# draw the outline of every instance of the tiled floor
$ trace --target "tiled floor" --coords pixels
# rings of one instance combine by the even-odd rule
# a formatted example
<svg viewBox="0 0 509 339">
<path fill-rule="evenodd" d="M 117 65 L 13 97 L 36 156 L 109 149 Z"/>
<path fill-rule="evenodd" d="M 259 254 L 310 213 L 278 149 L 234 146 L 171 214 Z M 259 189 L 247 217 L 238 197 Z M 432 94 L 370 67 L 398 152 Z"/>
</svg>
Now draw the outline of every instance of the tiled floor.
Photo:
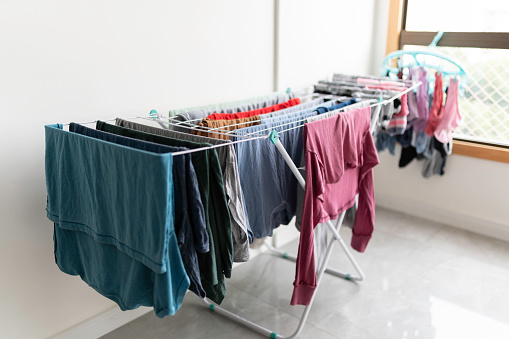
<svg viewBox="0 0 509 339">
<path fill-rule="evenodd" d="M 301 338 L 444 338 L 448 339 L 463 338 L 509 338 L 509 243 L 493 239 L 384 209 L 377 209 L 375 234 L 365 253 L 354 253 L 366 275 L 366 281 L 355 283 L 325 275 Z M 294 263 L 263 253 L 249 262 L 236 268 L 227 288 L 227 295 L 222 306 L 285 336 L 290 335 L 295 330 L 303 308 L 289 306 L 294 274 Z M 130 338 L 261 338 L 258 334 L 209 311 L 196 296 L 188 292 L 182 307 L 173 318 L 158 319 L 152 312 L 106 335 L 103 339 Z M 330 263 L 332 267 L 349 269 L 349 263 L 340 248 L 336 246 Z M 349 244 L 351 230 L 345 227 L 340 231 L 345 240 Z M 296 253 L 297 240 L 284 248 L 290 252 Z"/>
</svg>

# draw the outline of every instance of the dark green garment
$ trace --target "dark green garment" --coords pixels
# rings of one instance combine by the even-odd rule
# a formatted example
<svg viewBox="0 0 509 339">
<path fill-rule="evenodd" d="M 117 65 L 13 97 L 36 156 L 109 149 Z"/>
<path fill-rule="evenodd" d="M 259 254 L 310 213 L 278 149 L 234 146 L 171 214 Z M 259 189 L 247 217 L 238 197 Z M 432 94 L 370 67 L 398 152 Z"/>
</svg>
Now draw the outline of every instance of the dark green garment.
<svg viewBox="0 0 509 339">
<path fill-rule="evenodd" d="M 224 189 L 223 177 L 218 157 L 214 149 L 191 153 L 192 162 L 196 172 L 202 201 L 207 219 L 207 231 L 209 235 L 210 253 L 197 253 L 200 270 L 202 285 L 206 293 L 206 297 L 220 305 L 225 295 L 226 289 L 224 277 L 230 278 L 233 261 L 233 248 L 231 224 L 229 212 Z M 185 147 L 191 149 L 211 146 L 210 144 L 194 142 L 166 137 L 117 126 L 98 121 L 96 126 L 98 130 L 146 141 L 171 146 Z"/>
</svg>

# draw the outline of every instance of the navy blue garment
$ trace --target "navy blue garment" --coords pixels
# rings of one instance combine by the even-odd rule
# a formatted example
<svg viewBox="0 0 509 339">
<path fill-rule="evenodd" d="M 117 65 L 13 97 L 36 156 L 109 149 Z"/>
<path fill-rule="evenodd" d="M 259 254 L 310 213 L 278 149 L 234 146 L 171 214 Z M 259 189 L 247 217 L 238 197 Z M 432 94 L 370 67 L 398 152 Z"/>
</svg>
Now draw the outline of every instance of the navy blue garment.
<svg viewBox="0 0 509 339">
<path fill-rule="evenodd" d="M 189 289 L 198 295 L 202 297 L 206 295 L 201 283 L 198 259 L 193 240 L 193 229 L 206 229 L 204 208 L 201 201 L 196 174 L 192 165 L 190 155 L 183 155 L 174 158 L 173 174 L 175 190 L 175 230 L 183 263 L 190 280 L 191 281 Z M 102 140 L 134 148 L 156 153 L 170 153 L 183 150 L 187 148 L 169 146 L 138 140 L 89 128 L 71 122 L 69 127 L 69 131 Z M 150 173 L 139 173 L 140 177 L 150 175 Z M 208 247 L 208 242 L 204 248 Z"/>
<path fill-rule="evenodd" d="M 261 238 L 272 235 L 274 229 L 282 224 L 287 225 L 295 214 L 298 182 L 276 147 L 266 139 L 234 144 L 238 161 L 239 172 L 248 218 L 255 238 Z M 299 164 L 303 153 L 302 120 L 312 116 L 316 116 L 316 107 L 312 107 L 302 111 L 266 119 L 262 115 L 260 125 L 239 129 L 238 133 L 262 133 L 269 134 L 272 130 L 280 131 L 294 127 L 299 127 L 292 130 L 288 130 L 280 135 L 280 140 L 295 164 Z M 321 104 L 320 106 L 328 107 L 332 106 L 333 102 Z M 242 140 L 242 138 L 233 137 L 231 141 Z M 286 123 L 290 124 L 283 126 L 279 126 Z"/>
<path fill-rule="evenodd" d="M 62 125 L 46 126 L 46 144 L 45 161 L 48 196 L 47 210 L 49 219 L 54 222 L 54 251 L 56 264 L 65 273 L 79 276 L 90 286 L 106 297 L 116 302 L 122 310 L 133 309 L 139 306 L 153 306 L 158 318 L 174 314 L 181 305 L 190 282 L 181 258 L 174 227 L 174 197 L 172 173 L 173 159 L 171 154 L 155 154 L 64 131 Z M 153 176 L 139 175 L 150 171 Z M 160 252 L 165 258 L 158 258 Z"/>
<path fill-rule="evenodd" d="M 342 102 L 333 106 L 329 107 L 319 107 L 316 109 L 317 113 L 317 114 L 321 114 L 329 112 L 335 110 L 357 103 L 357 100 L 354 98 L 351 99 L 345 102 Z"/>
</svg>

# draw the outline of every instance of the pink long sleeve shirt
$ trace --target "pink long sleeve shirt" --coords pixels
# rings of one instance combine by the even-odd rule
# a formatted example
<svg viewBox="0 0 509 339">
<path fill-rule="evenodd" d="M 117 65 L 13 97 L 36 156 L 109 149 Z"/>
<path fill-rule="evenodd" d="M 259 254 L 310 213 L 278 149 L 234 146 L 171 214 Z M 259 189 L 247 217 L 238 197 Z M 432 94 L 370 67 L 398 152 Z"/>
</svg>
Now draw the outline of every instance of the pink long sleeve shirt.
<svg viewBox="0 0 509 339">
<path fill-rule="evenodd" d="M 376 150 L 370 130 L 370 108 L 366 107 L 334 115 L 328 118 L 311 122 L 305 125 L 303 134 L 305 153 L 306 181 L 302 221 L 293 295 L 291 305 L 308 305 L 316 287 L 316 274 L 313 241 L 313 231 L 317 224 L 336 219 L 339 214 L 354 204 L 356 194 L 359 194 L 358 208 L 353 227 L 353 234 L 351 246 L 358 251 L 364 252 L 373 232 L 375 215 L 373 172 L 373 167 L 379 163 Z"/>
</svg>

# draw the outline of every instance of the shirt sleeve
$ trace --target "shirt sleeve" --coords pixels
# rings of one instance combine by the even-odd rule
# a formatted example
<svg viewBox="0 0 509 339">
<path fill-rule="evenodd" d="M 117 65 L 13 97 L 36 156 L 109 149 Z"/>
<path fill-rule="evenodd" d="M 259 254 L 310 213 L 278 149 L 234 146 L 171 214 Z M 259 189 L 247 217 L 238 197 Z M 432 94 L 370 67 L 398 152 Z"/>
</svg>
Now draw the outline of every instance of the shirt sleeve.
<svg viewBox="0 0 509 339">
<path fill-rule="evenodd" d="M 356 250 L 360 252 L 364 252 L 370 239 L 374 228 L 375 214 L 374 184 L 373 173 L 374 166 L 378 164 L 379 160 L 371 133 L 367 130 L 365 134 L 364 141 L 364 147 L 362 153 L 362 165 L 360 169 L 359 184 L 359 194 L 358 207 L 353 227 L 353 234 L 351 242 L 351 246 Z"/>
<path fill-rule="evenodd" d="M 321 169 L 314 153 L 310 152 L 305 152 L 306 162 L 306 181 L 302 219 L 298 252 L 296 263 L 296 271 L 294 285 L 294 289 L 291 301 L 291 305 L 308 305 L 316 288 L 316 274 L 314 252 L 314 228 L 318 223 L 317 216 L 318 198 L 324 192 L 320 192 L 320 188 L 323 188 L 322 181 Z"/>
</svg>

